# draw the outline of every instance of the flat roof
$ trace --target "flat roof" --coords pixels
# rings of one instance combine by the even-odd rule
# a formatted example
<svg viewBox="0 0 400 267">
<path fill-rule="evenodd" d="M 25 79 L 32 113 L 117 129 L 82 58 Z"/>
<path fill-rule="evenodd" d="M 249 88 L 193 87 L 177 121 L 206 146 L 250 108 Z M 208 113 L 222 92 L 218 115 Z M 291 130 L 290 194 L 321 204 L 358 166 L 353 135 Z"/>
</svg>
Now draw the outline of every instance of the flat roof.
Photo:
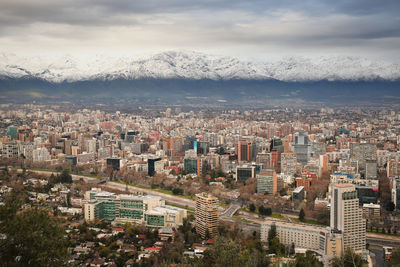
<svg viewBox="0 0 400 267">
<path fill-rule="evenodd" d="M 304 187 L 305 186 L 301 186 L 297 187 L 294 191 L 293 189 L 293 193 L 300 193 L 302 189 L 303 191 Z"/>
<path fill-rule="evenodd" d="M 264 219 L 264 221 L 262 224 L 262 225 L 269 224 L 274 224 L 277 226 L 290 228 L 301 229 L 311 231 L 321 231 L 325 232 L 329 231 L 329 227 L 327 225 L 326 227 L 315 225 L 310 224 L 289 222 L 276 219 Z"/>
</svg>

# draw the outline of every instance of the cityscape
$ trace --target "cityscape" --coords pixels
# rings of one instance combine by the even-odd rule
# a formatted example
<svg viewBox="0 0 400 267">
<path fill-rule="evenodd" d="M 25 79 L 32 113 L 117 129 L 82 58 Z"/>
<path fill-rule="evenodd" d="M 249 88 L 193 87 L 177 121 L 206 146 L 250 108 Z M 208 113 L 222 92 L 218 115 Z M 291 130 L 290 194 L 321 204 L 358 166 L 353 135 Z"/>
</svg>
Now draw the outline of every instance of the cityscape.
<svg viewBox="0 0 400 267">
<path fill-rule="evenodd" d="M 76 265 L 95 264 L 139 265 L 176 264 L 202 265 L 219 259 L 223 265 L 238 257 L 234 254 L 216 258 L 208 253 L 214 249 L 228 249 L 222 245 L 227 242 L 239 251 L 252 254 L 255 265 L 282 264 L 296 264 L 302 254 L 305 260 L 328 266 L 350 253 L 354 253 L 362 264 L 382 264 L 390 259 L 400 241 L 399 235 L 400 157 L 398 153 L 400 114 L 396 108 L 381 110 L 323 108 L 319 110 L 300 109 L 185 111 L 180 107 L 155 110 L 151 114 L 143 109 L 135 114 L 87 109 L 63 111 L 64 107 L 33 104 L 1 104 L 2 181 L 1 194 L 4 208 L 11 200 L 21 211 L 44 210 L 51 220 L 57 221 L 65 233 L 65 262 Z"/>
<path fill-rule="evenodd" d="M 383 267 L 400 266 L 400 68 L 399 1 L 331 1 L 325 0 L 245 1 L 125 0 L 103 1 L 1 0 L 0 6 L 0 266 L 75 267 L 186 267 L 190 266 L 231 267 Z"/>
</svg>

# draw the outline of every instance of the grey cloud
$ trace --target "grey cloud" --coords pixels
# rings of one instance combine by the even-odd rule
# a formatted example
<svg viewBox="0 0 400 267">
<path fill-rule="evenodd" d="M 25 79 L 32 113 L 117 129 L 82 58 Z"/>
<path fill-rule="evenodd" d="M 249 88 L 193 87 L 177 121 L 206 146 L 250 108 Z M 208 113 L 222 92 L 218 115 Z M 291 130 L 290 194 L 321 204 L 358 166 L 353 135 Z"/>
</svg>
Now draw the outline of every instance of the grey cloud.
<svg viewBox="0 0 400 267">
<path fill-rule="evenodd" d="M 116 47 L 125 42 L 124 35 L 129 33 L 132 39 L 129 43 L 140 43 L 143 47 L 145 39 L 162 44 L 167 42 L 171 46 L 181 47 L 197 44 L 207 47 L 221 44 L 232 47 L 246 45 L 257 46 L 260 51 L 267 45 L 293 48 L 316 49 L 330 47 L 374 47 L 377 51 L 383 48 L 393 50 L 398 46 L 400 34 L 400 1 L 396 0 L 284 0 L 277 1 L 269 0 L 209 0 L 199 1 L 177 0 L 150 0 L 144 1 L 130 0 L 3 0 L 0 3 L 0 50 L 4 49 L 7 43 L 14 43 L 22 39 L 38 40 L 32 46 L 40 46 L 43 40 L 68 39 L 74 46 L 79 47 L 79 39 L 86 38 L 88 43 L 95 43 L 105 35 L 109 38 L 108 42 Z M 114 32 L 117 27 L 119 36 Z M 291 15 L 299 16 L 298 20 Z"/>
</svg>

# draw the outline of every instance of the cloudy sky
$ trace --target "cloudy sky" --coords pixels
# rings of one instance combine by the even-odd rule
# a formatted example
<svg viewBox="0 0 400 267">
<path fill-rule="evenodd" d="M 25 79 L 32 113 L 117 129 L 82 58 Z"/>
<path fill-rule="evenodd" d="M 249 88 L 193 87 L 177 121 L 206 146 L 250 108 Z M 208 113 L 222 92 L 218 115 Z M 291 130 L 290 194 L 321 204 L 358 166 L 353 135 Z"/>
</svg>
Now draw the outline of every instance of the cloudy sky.
<svg viewBox="0 0 400 267">
<path fill-rule="evenodd" d="M 0 52 L 10 52 L 23 55 L 63 54 L 84 55 L 100 54 L 119 55 L 134 55 L 147 54 L 170 50 L 193 50 L 201 52 L 255 59 L 297 55 L 308 56 L 331 55 L 347 55 L 381 59 L 400 62 L 400 0 L 394 0 L 212 0 L 196 1 L 184 0 L 0 0 Z"/>
</svg>

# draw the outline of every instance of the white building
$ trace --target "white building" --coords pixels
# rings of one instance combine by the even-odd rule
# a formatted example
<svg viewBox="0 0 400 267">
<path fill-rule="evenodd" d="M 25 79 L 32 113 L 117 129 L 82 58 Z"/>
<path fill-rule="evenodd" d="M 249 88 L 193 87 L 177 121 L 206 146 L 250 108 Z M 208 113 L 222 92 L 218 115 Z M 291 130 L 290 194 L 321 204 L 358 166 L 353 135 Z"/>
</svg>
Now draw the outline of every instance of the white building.
<svg viewBox="0 0 400 267">
<path fill-rule="evenodd" d="M 33 151 L 33 162 L 41 162 L 46 161 L 51 159 L 51 157 L 49 151 L 45 148 L 38 148 L 34 150 Z"/>
<path fill-rule="evenodd" d="M 342 251 L 341 246 L 341 234 L 331 234 L 331 228 L 300 223 L 295 223 L 274 219 L 266 219 L 261 225 L 261 241 L 266 242 L 268 241 L 268 234 L 273 224 L 276 228 L 277 236 L 282 244 L 290 247 L 293 243 L 296 249 L 304 249 L 313 251 L 321 255 L 341 255 Z M 331 249 L 335 246 L 338 250 Z M 332 242 L 336 242 L 333 247 Z"/>
<path fill-rule="evenodd" d="M 331 220 L 330 224 L 332 229 L 341 231 L 343 235 L 343 244 L 344 250 L 350 248 L 360 253 L 365 248 L 366 240 L 366 221 L 363 217 L 362 210 L 359 206 L 359 200 L 357 196 L 357 192 L 355 186 L 350 184 L 332 184 L 331 213 L 330 220 Z"/>
</svg>

